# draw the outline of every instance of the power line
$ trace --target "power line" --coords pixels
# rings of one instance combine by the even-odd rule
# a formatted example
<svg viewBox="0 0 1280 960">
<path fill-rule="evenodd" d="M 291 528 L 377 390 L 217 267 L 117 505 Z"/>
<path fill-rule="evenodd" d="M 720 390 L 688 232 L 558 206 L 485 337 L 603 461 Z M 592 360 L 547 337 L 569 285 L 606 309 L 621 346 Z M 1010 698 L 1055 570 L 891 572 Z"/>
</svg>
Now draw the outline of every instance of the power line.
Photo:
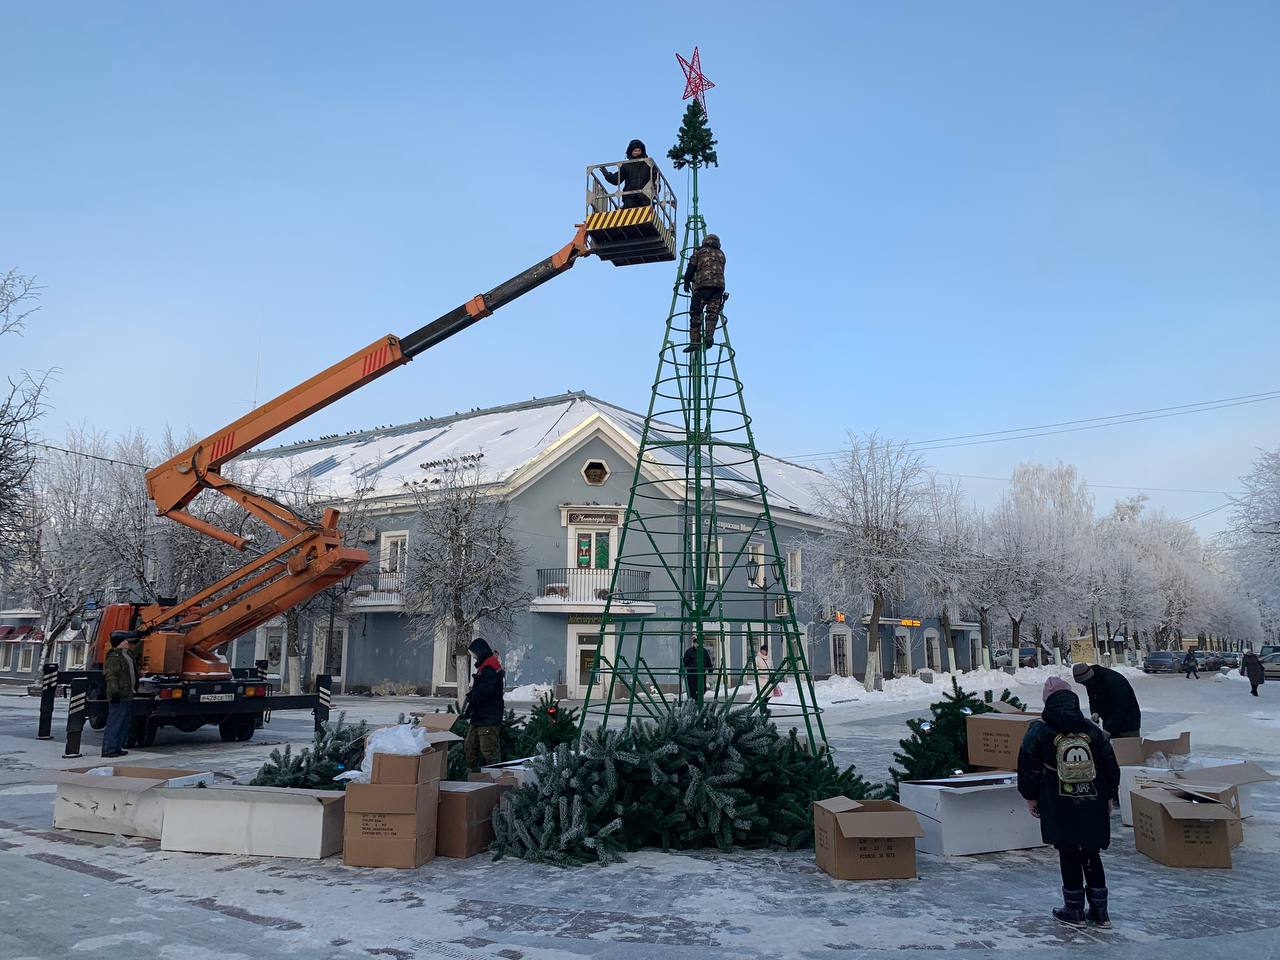
<svg viewBox="0 0 1280 960">
<path fill-rule="evenodd" d="M 1237 491 L 1213 490 L 1185 488 L 1167 488 L 1136 484 L 1124 484 L 1097 482 L 1086 480 L 1087 485 L 1091 488 L 1105 489 L 1146 491 L 1166 493 L 1209 494 L 1228 496 L 1242 496 L 1243 492 Z M 1007 484 L 1012 482 L 1012 478 L 983 475 L 937 472 L 938 476 L 972 479 L 980 479 L 1001 482 Z"/>
<path fill-rule="evenodd" d="M 1280 399 L 1280 389 L 1265 392 L 1111 415 L 947 437 L 907 442 L 905 446 L 927 450 L 968 446 L 1053 435 L 1158 419 L 1162 419 Z M 792 456 L 784 459 L 795 460 L 823 459 L 843 454 L 844 449 Z"/>
<path fill-rule="evenodd" d="M 50 444 L 34 441 L 26 440 L 27 445 L 58 452 L 82 458 L 132 467 L 143 470 L 153 469 L 146 465 L 104 456 L 77 451 Z"/>
</svg>

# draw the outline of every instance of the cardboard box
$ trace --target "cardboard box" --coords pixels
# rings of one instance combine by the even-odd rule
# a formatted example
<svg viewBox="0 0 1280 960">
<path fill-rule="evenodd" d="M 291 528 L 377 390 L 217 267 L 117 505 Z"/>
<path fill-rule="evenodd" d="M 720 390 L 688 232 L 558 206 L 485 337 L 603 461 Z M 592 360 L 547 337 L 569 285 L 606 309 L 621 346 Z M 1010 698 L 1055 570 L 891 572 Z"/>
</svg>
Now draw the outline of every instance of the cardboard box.
<svg viewBox="0 0 1280 960">
<path fill-rule="evenodd" d="M 1238 813 L 1241 818 L 1253 817 L 1255 799 L 1254 795 L 1257 785 L 1275 781 L 1276 777 L 1252 762 L 1224 762 L 1214 759 L 1205 758 L 1192 763 L 1189 768 L 1176 773 L 1176 779 L 1199 789 L 1220 786 L 1236 787 L 1238 791 Z"/>
<path fill-rule="evenodd" d="M 1191 748 L 1189 732 L 1183 732 L 1175 739 L 1155 740 L 1144 738 L 1114 738 L 1110 741 L 1118 763 L 1122 766 L 1150 766 L 1149 761 L 1158 754 L 1167 757 L 1189 755 Z"/>
<path fill-rule="evenodd" d="M 1015 774 L 968 774 L 951 778 L 927 781 L 905 781 L 900 784 L 900 802 L 907 808 L 920 814 L 925 836 L 917 841 L 917 848 L 924 852 L 947 856 L 958 856 L 1030 848 L 1042 846 L 1040 822 L 1028 813 L 1024 799 L 1018 794 Z"/>
<path fill-rule="evenodd" d="M 435 852 L 435 838 L 434 833 L 406 840 L 398 839 L 380 839 L 363 837 L 346 839 L 343 853 L 343 864 L 351 866 L 409 869 L 417 868 L 433 859 Z"/>
<path fill-rule="evenodd" d="M 967 755 L 970 764 L 979 767 L 1007 770 L 1016 770 L 1019 751 L 1028 728 L 1039 717 L 1031 714 L 997 712 L 966 716 Z"/>
<path fill-rule="evenodd" d="M 379 753 L 374 752 L 371 775 L 371 783 L 375 785 L 418 785 L 440 780 L 443 767 L 443 752 L 432 747 L 427 747 L 420 754 L 412 756 Z"/>
<path fill-rule="evenodd" d="M 348 788 L 344 834 L 348 842 L 354 836 L 370 838 L 410 840 L 435 831 L 439 798 L 439 781 L 423 784 L 392 785 L 372 784 L 351 784 Z"/>
<path fill-rule="evenodd" d="M 154 790 L 168 786 L 178 787 L 214 783 L 214 773 L 195 770 L 118 765 L 106 765 L 101 767 L 83 767 L 54 773 L 50 779 L 58 785 L 54 801 L 53 826 L 57 828 L 156 839 L 161 839 L 165 812 L 165 800 Z M 111 775 L 90 774 L 88 770 L 111 769 Z"/>
<path fill-rule="evenodd" d="M 492 814 L 502 795 L 510 787 L 505 784 L 469 781 L 444 781 L 440 785 L 436 835 L 436 855 L 462 859 L 471 857 L 487 849 L 493 840 Z"/>
<path fill-rule="evenodd" d="M 1230 869 L 1233 835 L 1231 823 L 1239 824 L 1239 817 L 1230 807 L 1200 792 L 1192 792 L 1170 786 L 1154 785 L 1135 791 L 1132 796 L 1136 849 L 1165 866 Z"/>
<path fill-rule="evenodd" d="M 900 804 L 889 801 L 853 801 L 844 795 L 813 803 L 815 854 L 818 867 L 836 879 L 849 880 L 882 879 L 913 879 L 917 877 L 915 839 L 925 835 L 917 815 Z"/>
<path fill-rule="evenodd" d="M 338 853 L 342 848 L 343 818 L 346 795 L 340 791 L 318 791 L 277 787 L 215 786 L 208 788 L 158 788 L 157 793 L 165 798 L 165 811 L 160 849 L 170 851 L 320 859 Z"/>
</svg>

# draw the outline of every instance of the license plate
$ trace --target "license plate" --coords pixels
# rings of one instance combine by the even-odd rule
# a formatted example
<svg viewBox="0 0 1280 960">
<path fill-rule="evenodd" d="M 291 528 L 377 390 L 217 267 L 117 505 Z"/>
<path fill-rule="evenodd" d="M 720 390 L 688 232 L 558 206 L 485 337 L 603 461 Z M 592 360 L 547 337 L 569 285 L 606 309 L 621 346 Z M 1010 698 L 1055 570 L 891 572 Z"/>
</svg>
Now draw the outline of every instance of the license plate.
<svg viewBox="0 0 1280 960">
<path fill-rule="evenodd" d="M 200 698 L 201 702 L 229 702 L 235 700 L 235 695 L 230 693 L 222 693 L 218 694 L 203 694 Z"/>
</svg>

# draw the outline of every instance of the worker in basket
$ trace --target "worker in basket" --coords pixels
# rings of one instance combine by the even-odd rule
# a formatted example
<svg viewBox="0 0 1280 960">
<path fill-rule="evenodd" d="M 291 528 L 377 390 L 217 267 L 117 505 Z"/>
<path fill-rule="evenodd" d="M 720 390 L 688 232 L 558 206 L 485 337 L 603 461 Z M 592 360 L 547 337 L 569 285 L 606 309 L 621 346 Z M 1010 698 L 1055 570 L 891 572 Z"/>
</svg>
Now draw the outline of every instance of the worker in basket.
<svg viewBox="0 0 1280 960">
<path fill-rule="evenodd" d="M 626 208 L 650 206 L 652 202 L 648 193 L 653 173 L 647 156 L 645 144 L 640 139 L 633 139 L 628 145 L 626 155 L 631 162 L 623 162 L 616 173 L 602 168 L 600 173 L 611 185 L 622 185 L 622 206 Z"/>
<path fill-rule="evenodd" d="M 691 353 L 700 348 L 708 349 L 713 345 L 714 335 L 720 316 L 720 312 L 727 297 L 725 290 L 725 268 L 726 260 L 718 235 L 707 234 L 702 244 L 689 258 L 683 278 L 685 292 L 691 292 L 690 311 L 690 341 L 684 352 Z M 704 311 L 706 315 L 705 324 L 703 317 Z"/>
</svg>

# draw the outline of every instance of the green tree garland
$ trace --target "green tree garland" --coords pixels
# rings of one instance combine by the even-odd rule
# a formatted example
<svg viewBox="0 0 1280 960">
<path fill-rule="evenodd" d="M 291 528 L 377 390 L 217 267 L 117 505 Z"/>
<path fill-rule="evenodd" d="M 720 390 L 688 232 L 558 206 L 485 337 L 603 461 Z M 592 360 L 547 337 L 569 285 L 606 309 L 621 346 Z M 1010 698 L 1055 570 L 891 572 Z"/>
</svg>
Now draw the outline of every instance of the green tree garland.
<svg viewBox="0 0 1280 960">
<path fill-rule="evenodd" d="M 577 748 L 565 742 L 554 750 L 542 749 L 531 763 L 538 782 L 508 792 L 494 816 L 495 854 L 559 865 L 615 862 L 627 851 L 645 847 L 684 849 L 782 846 L 793 849 L 812 841 L 812 801 L 842 794 L 856 799 L 874 795 L 878 792 L 850 767 L 841 772 L 828 754 L 811 757 L 793 730 L 786 737 L 755 711 L 725 712 L 716 707 L 686 703 L 653 723 L 634 724 L 626 730 L 586 732 Z"/>
<path fill-rule="evenodd" d="M 676 144 L 669 150 L 667 155 L 677 170 L 693 164 L 702 166 L 713 165 L 718 166 L 718 160 L 715 148 L 717 141 L 713 138 L 707 122 L 707 115 L 698 100 L 694 99 L 689 104 L 683 117 Z"/>
<path fill-rule="evenodd" d="M 335 723 L 326 723 L 321 731 L 317 732 L 310 747 L 304 747 L 295 755 L 287 744 L 283 751 L 277 748 L 251 781 L 250 785 L 322 790 L 346 790 L 346 781 L 334 781 L 334 777 L 345 771 L 359 768 L 363 759 L 366 739 L 372 729 L 364 721 L 352 726 L 344 725 L 345 714 L 340 713 Z"/>
</svg>

